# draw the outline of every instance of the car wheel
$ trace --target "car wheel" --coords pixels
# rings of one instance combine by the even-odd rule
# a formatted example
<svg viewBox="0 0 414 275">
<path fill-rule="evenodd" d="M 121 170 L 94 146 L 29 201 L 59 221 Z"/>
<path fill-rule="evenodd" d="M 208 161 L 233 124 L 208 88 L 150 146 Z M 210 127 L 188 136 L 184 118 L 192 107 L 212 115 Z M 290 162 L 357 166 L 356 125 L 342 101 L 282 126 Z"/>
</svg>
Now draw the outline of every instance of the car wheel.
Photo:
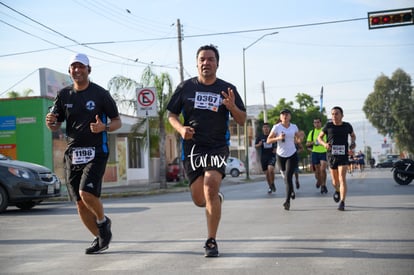
<svg viewBox="0 0 414 275">
<path fill-rule="evenodd" d="M 8 205 L 8 196 L 5 190 L 1 185 L 0 188 L 0 213 L 6 210 Z"/>
<path fill-rule="evenodd" d="M 29 210 L 33 208 L 36 204 L 36 202 L 32 201 L 26 201 L 22 202 L 16 203 L 16 207 L 17 207 L 22 210 Z"/>
<path fill-rule="evenodd" d="M 230 171 L 230 175 L 233 177 L 237 177 L 241 174 L 240 173 L 238 169 L 233 169 Z"/>
</svg>

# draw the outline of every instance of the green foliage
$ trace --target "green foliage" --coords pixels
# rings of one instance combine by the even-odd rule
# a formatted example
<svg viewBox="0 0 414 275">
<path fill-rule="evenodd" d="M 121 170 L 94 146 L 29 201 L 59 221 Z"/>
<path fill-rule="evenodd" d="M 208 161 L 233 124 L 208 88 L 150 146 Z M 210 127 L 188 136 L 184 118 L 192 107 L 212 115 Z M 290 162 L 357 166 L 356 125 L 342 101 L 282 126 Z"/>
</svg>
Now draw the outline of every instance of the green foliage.
<svg viewBox="0 0 414 275">
<path fill-rule="evenodd" d="M 400 150 L 405 150 L 414 154 L 414 119 L 413 115 L 414 111 L 414 89 L 411 83 L 411 77 L 401 69 L 397 69 L 393 74 L 391 78 L 389 78 L 383 74 L 376 79 L 373 92 L 369 94 L 364 103 L 363 110 L 366 116 L 373 126 L 377 128 L 378 132 L 384 135 L 390 135 L 396 142 Z"/>
</svg>

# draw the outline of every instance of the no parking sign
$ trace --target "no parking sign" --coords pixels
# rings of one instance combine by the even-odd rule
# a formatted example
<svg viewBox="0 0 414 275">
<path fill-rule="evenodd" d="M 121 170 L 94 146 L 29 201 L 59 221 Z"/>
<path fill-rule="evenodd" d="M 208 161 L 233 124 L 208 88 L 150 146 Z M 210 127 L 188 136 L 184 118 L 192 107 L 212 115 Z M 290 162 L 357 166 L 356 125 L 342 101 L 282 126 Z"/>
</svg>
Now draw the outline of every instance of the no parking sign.
<svg viewBox="0 0 414 275">
<path fill-rule="evenodd" d="M 137 89 L 137 115 L 140 116 L 156 117 L 158 116 L 157 111 L 156 90 L 156 89 L 152 87 L 150 88 L 145 88 Z"/>
</svg>

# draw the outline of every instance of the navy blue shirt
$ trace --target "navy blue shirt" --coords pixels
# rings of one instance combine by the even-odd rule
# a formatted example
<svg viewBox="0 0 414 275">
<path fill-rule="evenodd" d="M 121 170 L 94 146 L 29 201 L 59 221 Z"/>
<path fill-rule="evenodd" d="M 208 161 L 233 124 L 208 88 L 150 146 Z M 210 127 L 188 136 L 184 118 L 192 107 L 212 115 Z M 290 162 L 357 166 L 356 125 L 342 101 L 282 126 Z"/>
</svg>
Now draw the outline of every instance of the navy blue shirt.
<svg viewBox="0 0 414 275">
<path fill-rule="evenodd" d="M 66 131 L 68 148 L 77 147 L 95 147 L 96 155 L 101 153 L 108 154 L 107 134 L 106 130 L 100 133 L 92 133 L 90 127 L 90 123 L 96 123 L 96 116 L 97 114 L 103 123 L 107 123 L 108 117 L 112 119 L 119 116 L 118 109 L 115 102 L 108 91 L 94 83 L 90 82 L 88 87 L 84 90 L 75 92 L 72 85 L 64 88 L 58 92 L 54 104 L 54 112 L 58 114 L 57 122 L 62 122 L 66 120 Z"/>
</svg>

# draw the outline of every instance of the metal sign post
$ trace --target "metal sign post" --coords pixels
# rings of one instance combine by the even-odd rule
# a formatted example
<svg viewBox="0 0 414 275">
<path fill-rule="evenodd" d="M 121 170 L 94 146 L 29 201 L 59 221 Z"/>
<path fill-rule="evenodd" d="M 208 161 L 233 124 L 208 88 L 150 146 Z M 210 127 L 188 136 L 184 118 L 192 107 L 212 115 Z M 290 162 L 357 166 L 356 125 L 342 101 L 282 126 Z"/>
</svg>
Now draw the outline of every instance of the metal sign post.
<svg viewBox="0 0 414 275">
<path fill-rule="evenodd" d="M 149 88 L 140 88 L 136 90 L 137 98 L 137 115 L 140 117 L 145 117 L 146 121 L 146 134 L 147 138 L 148 160 L 149 182 L 150 183 L 152 179 L 151 176 L 151 170 L 152 172 L 150 153 L 151 153 L 150 148 L 149 120 L 149 117 L 158 117 L 157 109 L 156 92 L 156 88 L 151 87 Z"/>
</svg>

